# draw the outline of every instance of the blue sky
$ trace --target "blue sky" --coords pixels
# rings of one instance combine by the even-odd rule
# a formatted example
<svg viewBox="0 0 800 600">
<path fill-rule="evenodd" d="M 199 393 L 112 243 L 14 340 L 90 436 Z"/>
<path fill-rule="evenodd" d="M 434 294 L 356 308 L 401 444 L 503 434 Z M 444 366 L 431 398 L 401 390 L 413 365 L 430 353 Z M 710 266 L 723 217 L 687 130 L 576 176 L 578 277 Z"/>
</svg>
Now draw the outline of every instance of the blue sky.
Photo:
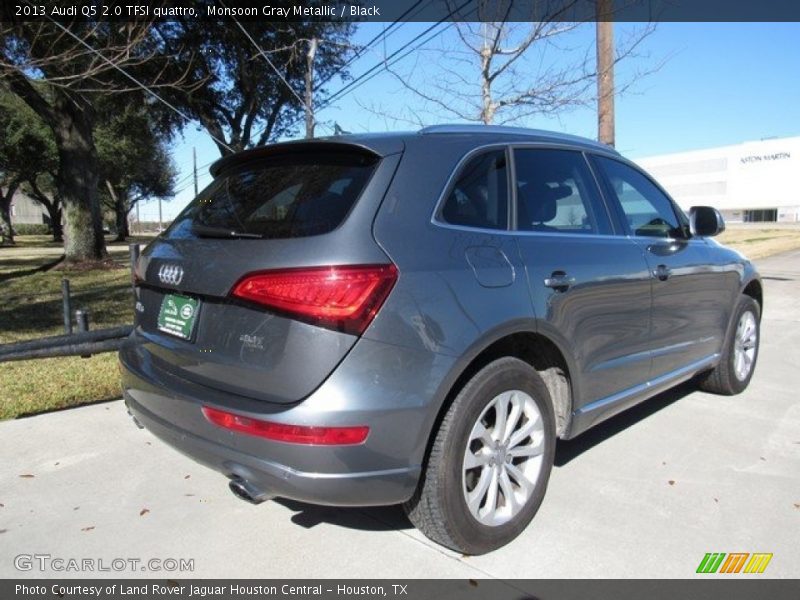
<svg viewBox="0 0 800 600">
<path fill-rule="evenodd" d="M 661 23 L 643 44 L 639 52 L 649 56 L 618 65 L 617 80 L 624 80 L 631 70 L 664 61 L 663 67 L 641 80 L 616 103 L 616 146 L 622 153 L 632 158 L 712 147 L 764 138 L 800 135 L 800 79 L 797 75 L 800 56 L 800 23 Z M 317 115 L 322 122 L 337 122 L 345 129 L 355 132 L 410 128 L 408 124 L 391 122 L 361 107 L 371 105 L 392 113 L 420 103 L 389 74 L 384 72 Z M 179 194 L 164 205 L 164 219 L 172 218 L 193 196 L 191 181 L 192 148 L 196 146 L 199 166 L 218 158 L 218 153 L 205 132 L 190 125 L 175 143 L 173 155 L 179 170 Z M 525 118 L 517 124 L 596 138 L 596 119 L 593 107 L 569 110 L 556 118 L 539 116 Z M 407 23 L 386 40 L 385 50 L 388 54 L 430 26 L 424 23 Z M 351 75 L 358 76 L 380 61 L 384 46 L 352 63 Z M 593 47 L 593 24 L 573 34 L 569 46 L 576 48 Z M 412 70 L 414 77 L 421 81 L 426 76 L 424 59 L 415 65 L 413 55 L 394 67 L 401 72 Z M 384 28 L 382 23 L 361 24 L 354 42 L 364 44 Z M 453 47 L 457 42 L 452 26 L 426 48 Z M 157 203 L 153 200 L 139 208 L 142 220 L 157 220 Z M 615 37 L 621 41 L 637 24 L 619 23 L 615 25 Z M 201 170 L 200 188 L 211 180 L 206 167 Z M 343 84 L 334 78 L 326 87 L 333 93 Z M 438 122 L 452 122 L 453 118 L 442 116 Z M 465 78 L 476 72 L 464 67 Z M 558 52 L 551 50 L 549 56 L 557 61 Z"/>
</svg>

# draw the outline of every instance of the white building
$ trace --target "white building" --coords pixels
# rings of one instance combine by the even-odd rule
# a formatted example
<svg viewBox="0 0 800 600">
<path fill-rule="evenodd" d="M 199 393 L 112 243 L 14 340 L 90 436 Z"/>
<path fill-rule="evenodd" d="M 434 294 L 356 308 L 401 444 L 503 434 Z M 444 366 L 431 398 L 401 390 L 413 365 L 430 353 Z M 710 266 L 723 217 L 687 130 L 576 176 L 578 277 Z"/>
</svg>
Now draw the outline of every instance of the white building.
<svg viewBox="0 0 800 600">
<path fill-rule="evenodd" d="M 719 208 L 727 222 L 756 222 L 765 221 L 800 222 L 800 136 L 747 142 L 736 145 L 643 158 L 636 161 L 652 175 L 686 211 L 693 205 L 710 205 Z"/>
</svg>

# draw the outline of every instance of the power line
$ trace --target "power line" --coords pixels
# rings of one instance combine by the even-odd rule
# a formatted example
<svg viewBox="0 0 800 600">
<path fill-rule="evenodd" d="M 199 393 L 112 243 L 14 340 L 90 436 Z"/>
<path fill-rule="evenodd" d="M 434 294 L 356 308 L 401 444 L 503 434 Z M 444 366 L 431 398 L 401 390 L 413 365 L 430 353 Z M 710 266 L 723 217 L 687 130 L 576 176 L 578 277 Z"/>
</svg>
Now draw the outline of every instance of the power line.
<svg viewBox="0 0 800 600">
<path fill-rule="evenodd" d="M 306 102 L 303 99 L 292 87 L 277 68 L 268 57 L 264 51 L 236 18 L 232 17 L 233 20 L 239 28 L 253 45 L 264 59 L 290 91 L 303 106 Z M 223 2 L 219 4 L 226 8 Z"/>
<path fill-rule="evenodd" d="M 377 43 L 387 38 L 398 31 L 402 26 L 408 24 L 408 21 L 400 23 L 403 19 L 418 8 L 417 13 L 423 9 L 419 6 L 426 0 L 417 0 L 417 2 L 408 9 L 387 27 L 373 37 L 350 57 L 343 65 L 323 78 L 316 84 L 318 87 L 323 85 L 332 79 L 342 71 L 364 55 L 364 53 Z M 263 56 L 264 52 L 246 31 L 242 30 Z M 179 179 L 177 183 L 181 184 L 191 178 L 191 173 Z M 204 169 L 215 161 L 211 161 L 197 168 Z M 261 129 L 255 136 L 262 134 L 265 129 Z M 324 123 L 317 123 L 321 126 L 329 129 Z M 427 0 L 428 5 L 435 0 Z M 178 193 L 187 188 L 183 187 Z M 237 26 L 242 27 L 237 21 Z"/>
<path fill-rule="evenodd" d="M 407 52 L 393 60 L 397 55 L 446 21 L 455 14 L 473 2 L 475 0 L 467 0 L 437 22 L 404 44 L 383 60 L 366 71 L 320 103 L 316 108 L 317 112 L 327 107 L 334 101 L 340 99 L 353 91 L 379 74 L 384 70 L 402 60 L 414 51 L 423 46 L 455 24 L 451 23 L 428 38 Z M 203 164 L 199 169 L 204 169 L 214 163 L 217 159 Z M 266 130 L 266 126 L 250 138 L 255 139 Z M 302 117 L 298 117 L 288 125 L 290 126 L 298 122 Z M 189 186 L 184 186 L 178 193 L 184 190 Z M 412 6 L 403 16 L 415 7 Z M 468 14 L 475 12 L 473 8 Z M 380 37 L 379 33 L 373 40 Z M 186 176 L 183 180 L 188 179 Z"/>
<path fill-rule="evenodd" d="M 316 108 L 317 111 L 324 109 L 328 106 L 335 100 L 339 99 L 357 87 L 360 87 L 359 82 L 371 74 L 373 74 L 367 81 L 371 79 L 389 66 L 388 61 L 454 15 L 475 0 L 467 0 L 457 7 L 433 25 L 429 27 L 399 48 L 383 60 L 372 67 L 339 90 L 331 96 L 322 101 Z M 452 23 L 438 32 L 408 52 L 391 63 L 393 65 L 407 56 L 414 50 L 417 49 L 448 29 L 454 23 Z M 267 128 L 265 127 L 253 137 L 260 135 Z M 296 118 L 290 125 L 296 123 L 300 118 Z M 467 14 L 472 14 L 473 10 Z"/>
<path fill-rule="evenodd" d="M 352 92 L 368 82 L 375 77 L 381 74 L 381 72 L 396 64 L 408 56 L 413 52 L 426 44 L 436 37 L 442 34 L 455 24 L 451 23 L 402 55 L 398 57 L 390 63 L 388 61 L 384 62 L 380 69 L 370 75 L 364 73 L 365 76 L 355 80 L 329 98 L 325 105 L 326 106 Z"/>
<path fill-rule="evenodd" d="M 115 63 L 107 58 L 99 51 L 94 48 L 84 40 L 77 36 L 70 30 L 54 19 L 48 14 L 46 14 L 47 19 L 93 53 L 110 66 L 115 69 L 146 92 L 188 121 L 192 121 L 190 117 L 157 94 L 147 86 L 131 75 Z M 209 134 L 215 141 L 230 150 L 232 150 L 225 142 Z M 34 7 L 28 0 L 24 0 L 29 6 Z"/>
<path fill-rule="evenodd" d="M 374 72 L 379 72 L 383 70 L 391 59 L 415 41 L 440 25 L 440 22 L 437 22 L 416 37 L 408 43 L 402 46 L 391 54 L 347 84 L 326 99 L 323 104 L 327 105 L 346 94 L 348 90 L 356 86 L 359 82 L 367 77 Z"/>
<path fill-rule="evenodd" d="M 338 69 L 323 79 L 318 84 L 319 86 L 323 85 L 329 81 L 363 55 L 372 46 L 382 40 L 384 40 L 408 22 L 403 23 L 396 29 L 394 29 L 403 19 L 425 0 L 419 0 L 401 15 L 386 28 L 376 35 L 362 47 Z M 428 0 L 429 3 L 434 0 Z"/>
</svg>

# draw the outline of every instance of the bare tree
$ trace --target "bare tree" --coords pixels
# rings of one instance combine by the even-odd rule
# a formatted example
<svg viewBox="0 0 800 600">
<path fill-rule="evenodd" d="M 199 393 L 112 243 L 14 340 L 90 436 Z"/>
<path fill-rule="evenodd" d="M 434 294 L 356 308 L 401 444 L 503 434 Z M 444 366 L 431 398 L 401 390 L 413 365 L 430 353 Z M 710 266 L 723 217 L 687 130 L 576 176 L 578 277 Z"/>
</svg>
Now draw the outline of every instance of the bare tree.
<svg viewBox="0 0 800 600">
<path fill-rule="evenodd" d="M 23 100 L 53 132 L 59 159 L 57 185 L 65 216 L 65 254 L 68 261 L 75 262 L 100 260 L 106 256 L 100 208 L 97 197 L 98 177 L 97 157 L 93 134 L 95 119 L 94 100 L 99 95 L 134 93 L 141 102 L 143 84 L 152 91 L 161 88 L 178 88 L 186 86 L 186 72 L 175 71 L 176 61 L 164 53 L 155 36 L 151 35 L 151 21 L 134 21 L 122 23 L 74 22 L 62 24 L 49 20 L 34 22 L 0 21 L 0 84 Z"/>
<path fill-rule="evenodd" d="M 386 67 L 404 89 L 412 93 L 421 103 L 402 114 L 391 115 L 396 120 L 422 125 L 431 120 L 451 119 L 489 124 L 508 124 L 532 115 L 554 115 L 571 108 L 590 105 L 594 101 L 597 72 L 593 44 L 586 44 L 589 21 L 566 21 L 576 2 L 561 2 L 552 13 L 534 15 L 541 20 L 523 23 L 507 21 L 514 2 L 480 0 L 480 13 L 485 19 L 481 22 L 455 22 L 456 43 L 418 51 L 414 65 L 402 72 L 388 63 Z M 636 57 L 642 41 L 654 31 L 654 25 L 648 23 L 623 39 L 617 47 L 612 64 Z M 619 94 L 624 92 L 651 69 L 639 70 L 615 90 Z M 386 116 L 386 110 L 363 104 L 362 108 Z"/>
</svg>

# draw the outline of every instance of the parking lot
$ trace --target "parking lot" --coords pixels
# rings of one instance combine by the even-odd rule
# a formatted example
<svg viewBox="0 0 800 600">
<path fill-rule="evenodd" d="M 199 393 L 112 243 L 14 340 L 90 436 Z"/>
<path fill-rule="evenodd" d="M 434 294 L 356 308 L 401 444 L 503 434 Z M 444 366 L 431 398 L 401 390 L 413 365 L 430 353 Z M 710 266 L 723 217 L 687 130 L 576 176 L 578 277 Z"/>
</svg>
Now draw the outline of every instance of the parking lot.
<svg viewBox="0 0 800 600">
<path fill-rule="evenodd" d="M 102 559 L 107 566 L 115 559 L 194 559 L 194 570 L 182 573 L 164 570 L 101 572 L 96 575 L 272 578 L 276 577 L 497 578 L 691 577 L 706 552 L 766 552 L 775 555 L 762 577 L 800 577 L 800 477 L 800 250 L 759 261 L 765 285 L 765 308 L 759 364 L 750 388 L 738 397 L 712 396 L 685 386 L 644 403 L 572 441 L 559 443 L 549 489 L 539 514 L 525 532 L 511 545 L 483 557 L 464 557 L 433 544 L 410 526 L 399 507 L 343 509 L 310 506 L 278 499 L 255 507 L 233 497 L 223 476 L 200 467 L 131 424 L 121 400 L 0 423 L 0 577 L 92 576 L 84 572 L 17 571 L 14 558 L 21 554 L 48 554 L 55 558 Z"/>
</svg>

